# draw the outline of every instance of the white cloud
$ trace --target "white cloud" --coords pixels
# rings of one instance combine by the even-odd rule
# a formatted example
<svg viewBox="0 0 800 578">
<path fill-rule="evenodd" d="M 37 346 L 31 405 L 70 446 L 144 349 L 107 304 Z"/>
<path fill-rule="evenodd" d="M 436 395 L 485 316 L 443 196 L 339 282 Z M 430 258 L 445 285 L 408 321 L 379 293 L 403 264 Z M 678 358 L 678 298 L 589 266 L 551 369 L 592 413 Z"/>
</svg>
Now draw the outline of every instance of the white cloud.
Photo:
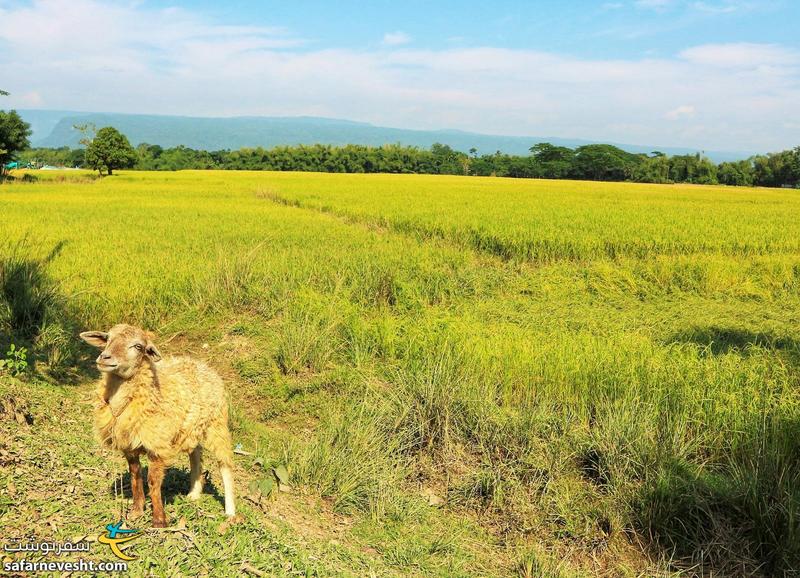
<svg viewBox="0 0 800 578">
<path fill-rule="evenodd" d="M 690 117 L 694 116 L 695 111 L 695 107 L 690 105 L 681 105 L 674 109 L 669 111 L 665 114 L 665 118 L 672 120 L 677 120 L 683 117 Z"/>
<path fill-rule="evenodd" d="M 410 43 L 412 39 L 409 35 L 404 32 L 400 31 L 395 31 L 397 32 L 386 33 L 383 38 L 383 44 L 387 46 L 395 46 L 402 45 Z"/>
<path fill-rule="evenodd" d="M 648 9 L 662 10 L 668 7 L 673 4 L 673 0 L 636 0 L 634 3 L 636 7 Z"/>
<path fill-rule="evenodd" d="M 772 7 L 774 3 L 766 0 L 735 0 L 705 1 L 693 1 L 689 6 L 690 8 L 697 11 L 706 13 L 712 16 L 753 11 Z"/>
<path fill-rule="evenodd" d="M 772 7 L 776 2 L 768 0 L 654 0 L 633 0 L 633 6 L 640 9 L 647 9 L 659 12 L 664 12 L 668 10 L 676 10 L 700 13 L 704 13 L 709 16 L 714 16 L 758 10 Z M 618 4 L 616 2 L 606 4 Z"/>
<path fill-rule="evenodd" d="M 800 98 L 800 65 L 795 52 L 770 44 L 714 44 L 690 48 L 673 57 L 630 59 L 588 59 L 548 52 L 487 47 L 416 50 L 396 45 L 367 50 L 317 48 L 281 28 L 246 26 L 219 26 L 185 9 L 155 10 L 144 4 L 111 4 L 94 0 L 36 0 L 26 7 L 0 8 L 0 65 L 4 78 L 2 87 L 13 93 L 0 104 L 21 107 L 212 116 L 235 115 L 312 115 L 336 117 L 410 128 L 454 128 L 499 134 L 570 137 L 658 145 L 677 145 L 715 149 L 771 150 L 799 145 L 797 131 L 786 122 L 796 117 Z M 671 120 L 692 118 L 686 106 L 702 112 L 702 124 Z"/>
<path fill-rule="evenodd" d="M 43 99 L 39 93 L 35 91 L 32 91 L 24 93 L 20 96 L 20 100 L 25 103 L 25 105 L 33 108 L 41 106 L 44 102 Z"/>
<path fill-rule="evenodd" d="M 726 44 L 708 44 L 690 48 L 680 53 L 681 57 L 692 63 L 727 68 L 746 68 L 776 66 L 793 66 L 800 65 L 800 53 L 772 44 L 736 43 Z"/>
<path fill-rule="evenodd" d="M 726 14 L 735 12 L 739 10 L 738 6 L 734 4 L 711 4 L 707 2 L 693 2 L 690 8 L 703 12 L 714 14 Z"/>
</svg>

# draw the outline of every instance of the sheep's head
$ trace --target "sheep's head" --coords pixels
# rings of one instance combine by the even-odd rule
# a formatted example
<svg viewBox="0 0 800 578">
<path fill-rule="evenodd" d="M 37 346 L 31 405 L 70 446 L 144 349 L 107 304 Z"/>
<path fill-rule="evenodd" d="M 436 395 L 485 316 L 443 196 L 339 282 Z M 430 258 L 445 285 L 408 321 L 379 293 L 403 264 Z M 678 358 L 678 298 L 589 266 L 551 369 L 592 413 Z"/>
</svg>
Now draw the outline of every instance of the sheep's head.
<svg viewBox="0 0 800 578">
<path fill-rule="evenodd" d="M 139 328 L 124 324 L 117 324 L 107 332 L 95 331 L 82 332 L 79 336 L 86 342 L 103 350 L 96 360 L 97 368 L 102 372 L 114 374 L 124 379 L 129 379 L 134 376 L 145 361 L 158 362 L 161 358 L 160 353 L 154 344 L 152 334 Z"/>
</svg>

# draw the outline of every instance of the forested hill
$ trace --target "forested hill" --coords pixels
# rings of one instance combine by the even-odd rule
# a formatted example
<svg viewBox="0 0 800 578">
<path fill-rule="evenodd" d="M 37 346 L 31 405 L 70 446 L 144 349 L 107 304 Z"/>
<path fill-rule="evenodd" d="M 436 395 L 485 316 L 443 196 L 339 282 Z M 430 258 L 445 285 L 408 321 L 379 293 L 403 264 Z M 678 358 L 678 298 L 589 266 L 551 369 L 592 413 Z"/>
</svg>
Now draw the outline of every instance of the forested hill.
<svg viewBox="0 0 800 578">
<path fill-rule="evenodd" d="M 593 141 L 542 136 L 520 137 L 488 135 L 452 130 L 425 131 L 382 127 L 352 121 L 310 117 L 243 117 L 217 118 L 30 110 L 23 110 L 19 113 L 33 128 L 32 145 L 36 147 L 76 147 L 81 136 L 73 127 L 77 124 L 94 123 L 97 127 L 114 126 L 127 136 L 134 145 L 145 142 L 167 148 L 181 145 L 195 149 L 212 150 L 235 150 L 247 147 L 271 148 L 276 146 L 306 144 L 344 145 L 349 144 L 375 146 L 398 143 L 407 146 L 429 148 L 435 143 L 441 143 L 465 153 L 474 148 L 481 154 L 500 152 L 515 155 L 526 155 L 533 143 L 544 142 L 572 148 L 592 143 Z M 647 153 L 658 150 L 670 155 L 693 154 L 700 151 L 692 149 L 646 145 L 618 144 L 623 150 L 634 153 Z M 751 152 L 724 152 L 704 151 L 705 156 L 716 162 L 747 158 Z"/>
</svg>

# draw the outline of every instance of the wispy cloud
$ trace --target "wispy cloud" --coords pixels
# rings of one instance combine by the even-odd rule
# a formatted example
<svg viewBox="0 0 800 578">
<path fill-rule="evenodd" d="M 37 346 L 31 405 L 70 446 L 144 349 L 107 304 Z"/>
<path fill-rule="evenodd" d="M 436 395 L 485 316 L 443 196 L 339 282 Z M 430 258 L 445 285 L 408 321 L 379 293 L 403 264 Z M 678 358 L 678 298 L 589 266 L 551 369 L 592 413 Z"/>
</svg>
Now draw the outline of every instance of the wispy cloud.
<svg viewBox="0 0 800 578">
<path fill-rule="evenodd" d="M 715 16 L 727 14 L 750 12 L 765 9 L 769 9 L 774 3 L 767 0 L 760 0 L 756 1 L 750 0 L 704 0 L 702 1 L 695 1 L 690 3 L 689 7 L 693 10 Z"/>
<path fill-rule="evenodd" d="M 397 46 L 406 44 L 410 43 L 412 39 L 409 35 L 404 32 L 400 31 L 386 33 L 383 38 L 383 44 L 387 46 Z"/>
<path fill-rule="evenodd" d="M 765 1 L 758 2 L 750 0 L 639 0 L 634 0 L 633 4 L 636 8 L 654 10 L 658 12 L 662 12 L 668 9 L 682 10 L 686 10 L 716 15 L 753 10 L 765 5 Z"/>
<path fill-rule="evenodd" d="M 693 2 L 690 6 L 695 10 L 712 14 L 726 14 L 736 12 L 741 8 L 735 4 L 728 3 L 720 4 L 713 4 L 706 2 Z"/>
<path fill-rule="evenodd" d="M 635 0 L 634 5 L 637 7 L 646 9 L 663 10 L 673 5 L 675 0 Z"/>
<path fill-rule="evenodd" d="M 686 60 L 693 63 L 725 68 L 785 67 L 792 67 L 800 65 L 800 53 L 774 44 L 736 43 L 728 43 L 724 44 L 709 44 L 690 48 L 681 52 L 680 56 Z"/>
<path fill-rule="evenodd" d="M 672 120 L 677 120 L 684 117 L 690 117 L 694 116 L 695 112 L 695 107 L 690 105 L 681 105 L 674 109 L 669 111 L 665 114 L 665 118 Z"/>
<path fill-rule="evenodd" d="M 0 66 L 4 72 L 4 87 L 13 93 L 4 106 L 211 116 L 230 115 L 322 115 L 413 128 L 455 128 L 502 134 L 545 135 L 724 149 L 769 150 L 797 145 L 797 131 L 786 124 L 796 116 L 800 93 L 800 66 L 795 52 L 775 44 L 713 44 L 691 47 L 671 57 L 618 59 L 580 58 L 552 52 L 485 47 L 416 50 L 401 44 L 387 44 L 371 50 L 321 48 L 303 42 L 301 35 L 280 28 L 215 25 L 197 13 L 182 9 L 156 10 L 145 4 L 110 4 L 93 0 L 38 0 L 28 6 L 0 8 Z"/>
</svg>

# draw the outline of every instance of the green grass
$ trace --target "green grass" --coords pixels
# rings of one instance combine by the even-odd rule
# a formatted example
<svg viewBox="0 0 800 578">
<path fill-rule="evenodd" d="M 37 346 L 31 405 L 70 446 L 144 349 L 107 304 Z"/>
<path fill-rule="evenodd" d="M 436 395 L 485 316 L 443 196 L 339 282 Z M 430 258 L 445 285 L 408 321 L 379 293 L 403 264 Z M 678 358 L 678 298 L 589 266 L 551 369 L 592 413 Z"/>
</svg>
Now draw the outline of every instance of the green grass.
<svg viewBox="0 0 800 578">
<path fill-rule="evenodd" d="M 153 560 L 136 568 L 143 574 L 201 564 L 209 572 L 236 575 L 243 560 L 267 571 L 278 566 L 313 574 L 519 575 L 787 574 L 800 564 L 800 316 L 800 197 L 796 191 L 395 175 L 181 172 L 125 174 L 91 182 L 76 174 L 1 186 L 4 236 L 0 241 L 0 282 L 25 285 L 0 297 L 0 347 L 12 342 L 30 347 L 37 384 L 13 390 L 33 403 L 75 405 L 93 371 L 78 362 L 92 355 L 68 335 L 127 321 L 158 331 L 165 351 L 205 356 L 226 376 L 232 394 L 234 438 L 255 455 L 239 458 L 239 491 L 264 474 L 264 464 L 286 463 L 296 490 L 272 497 L 266 507 L 244 500 L 246 522 L 219 539 L 217 502 L 204 501 L 199 514 L 179 500 L 166 511 L 185 520 L 202 545 L 183 549 L 157 532 L 147 537 Z M 100 470 L 123 470 L 93 447 L 86 418 L 74 420 L 77 433 L 64 439 L 48 429 L 24 439 L 76 452 L 63 471 L 86 459 Z M 70 506 L 74 527 L 97 525 L 114 502 L 94 494 L 91 515 Z M 20 486 L 20 475 L 0 464 L 0 475 Z M 39 379 L 77 387 L 46 386 Z"/>
</svg>

